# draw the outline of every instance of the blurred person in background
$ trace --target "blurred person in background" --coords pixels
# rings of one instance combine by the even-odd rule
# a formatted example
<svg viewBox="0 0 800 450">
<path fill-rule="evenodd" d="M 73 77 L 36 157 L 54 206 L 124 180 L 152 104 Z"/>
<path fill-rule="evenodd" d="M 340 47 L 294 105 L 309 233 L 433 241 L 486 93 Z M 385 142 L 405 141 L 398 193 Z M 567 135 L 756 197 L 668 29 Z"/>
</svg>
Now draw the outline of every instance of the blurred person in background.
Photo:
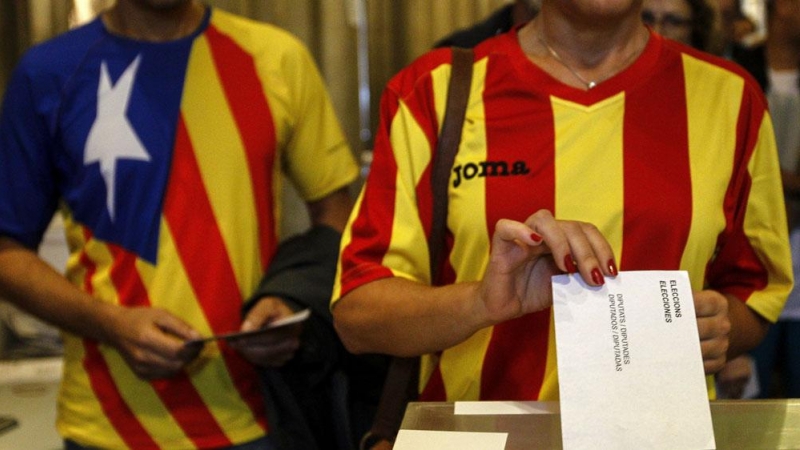
<svg viewBox="0 0 800 450">
<path fill-rule="evenodd" d="M 745 39 L 756 30 L 756 24 L 744 14 L 740 0 L 715 0 L 720 22 L 721 40 L 718 52 L 724 57 L 738 63 L 752 74 L 762 88 L 766 89 L 767 82 L 765 53 L 763 47 L 764 41 L 749 43 Z"/>
<path fill-rule="evenodd" d="M 767 5 L 767 38 L 765 46 L 766 51 L 768 84 L 767 95 L 773 119 L 782 172 L 789 224 L 793 264 L 795 277 L 800 276 L 800 3 L 796 0 L 770 0 Z M 752 353 L 756 363 L 760 398 L 778 397 L 800 398 L 800 288 L 796 284 L 777 323 L 771 327 L 764 341 Z"/>
<path fill-rule="evenodd" d="M 642 20 L 656 32 L 663 36 L 704 51 L 714 53 L 719 40 L 718 31 L 719 26 L 715 9 L 707 0 L 644 0 L 642 12 Z"/>
<path fill-rule="evenodd" d="M 464 29 L 455 32 L 435 43 L 433 47 L 441 47 L 454 46 L 466 48 L 470 48 L 490 37 L 507 32 L 514 26 L 527 22 L 535 16 L 540 7 L 541 0 L 515 0 L 500 8 L 483 21 Z"/>
</svg>

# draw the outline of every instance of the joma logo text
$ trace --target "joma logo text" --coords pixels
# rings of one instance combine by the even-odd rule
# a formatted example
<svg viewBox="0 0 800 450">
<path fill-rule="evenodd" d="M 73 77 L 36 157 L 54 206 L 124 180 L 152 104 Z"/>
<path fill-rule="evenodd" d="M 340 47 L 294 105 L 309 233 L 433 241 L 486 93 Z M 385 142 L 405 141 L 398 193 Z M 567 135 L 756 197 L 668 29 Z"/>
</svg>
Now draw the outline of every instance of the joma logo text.
<svg viewBox="0 0 800 450">
<path fill-rule="evenodd" d="M 477 177 L 516 176 L 530 174 L 530 170 L 524 161 L 517 161 L 510 164 L 505 161 L 484 161 L 476 163 L 468 163 L 456 166 L 452 169 L 456 176 L 453 182 L 453 188 L 459 187 L 463 180 L 470 180 Z"/>
</svg>

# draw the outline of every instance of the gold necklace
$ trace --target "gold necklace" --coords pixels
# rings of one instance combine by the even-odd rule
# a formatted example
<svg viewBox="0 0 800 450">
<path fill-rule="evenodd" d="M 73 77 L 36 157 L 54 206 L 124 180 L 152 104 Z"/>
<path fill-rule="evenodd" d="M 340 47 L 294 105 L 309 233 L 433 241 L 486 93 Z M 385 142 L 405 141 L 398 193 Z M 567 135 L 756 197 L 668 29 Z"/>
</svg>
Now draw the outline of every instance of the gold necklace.
<svg viewBox="0 0 800 450">
<path fill-rule="evenodd" d="M 551 56 L 568 70 L 582 83 L 586 86 L 587 90 L 591 90 L 598 85 L 598 83 L 610 78 L 610 76 L 598 81 L 599 80 L 587 80 L 563 60 L 557 52 L 550 46 L 541 33 L 537 33 L 537 38 L 545 47 Z M 631 54 L 625 61 L 621 67 L 625 67 L 641 52 L 637 51 Z"/>
<path fill-rule="evenodd" d="M 597 86 L 598 82 L 593 80 L 587 80 L 582 76 L 574 69 L 563 60 L 559 55 L 548 43 L 540 33 L 537 33 L 537 38 L 545 47 L 553 58 L 567 69 L 581 82 L 586 86 L 587 90 L 591 90 L 593 88 Z"/>
</svg>

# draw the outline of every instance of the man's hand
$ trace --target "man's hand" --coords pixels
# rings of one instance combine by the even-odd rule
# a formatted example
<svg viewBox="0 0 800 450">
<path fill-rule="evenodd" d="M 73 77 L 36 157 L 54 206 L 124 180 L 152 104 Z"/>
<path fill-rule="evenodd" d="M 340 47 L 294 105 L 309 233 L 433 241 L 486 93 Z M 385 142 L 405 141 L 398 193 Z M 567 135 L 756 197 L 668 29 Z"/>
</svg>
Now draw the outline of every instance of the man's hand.
<svg viewBox="0 0 800 450">
<path fill-rule="evenodd" d="M 229 344 L 253 364 L 266 367 L 281 367 L 293 358 L 300 345 L 300 335 L 303 325 L 299 323 L 277 329 L 271 332 L 252 336 L 230 339 Z M 257 302 L 247 315 L 240 330 L 245 331 L 251 331 L 259 329 L 276 320 L 292 315 L 293 311 L 280 299 L 276 297 L 264 297 Z"/>
<path fill-rule="evenodd" d="M 732 327 L 728 313 L 729 308 L 728 299 L 719 292 L 711 290 L 704 290 L 694 293 L 694 303 L 705 373 L 714 374 L 723 368 L 727 360 L 727 354 L 730 343 L 729 333 Z"/>
<path fill-rule="evenodd" d="M 109 342 L 117 349 L 136 375 L 143 379 L 149 380 L 172 377 L 198 356 L 202 346 L 184 346 L 186 340 L 200 338 L 199 334 L 183 321 L 170 313 L 162 309 L 142 307 L 132 308 L 125 308 L 109 305 L 109 307 L 118 309 L 112 314 L 115 318 L 105 330 Z"/>
</svg>

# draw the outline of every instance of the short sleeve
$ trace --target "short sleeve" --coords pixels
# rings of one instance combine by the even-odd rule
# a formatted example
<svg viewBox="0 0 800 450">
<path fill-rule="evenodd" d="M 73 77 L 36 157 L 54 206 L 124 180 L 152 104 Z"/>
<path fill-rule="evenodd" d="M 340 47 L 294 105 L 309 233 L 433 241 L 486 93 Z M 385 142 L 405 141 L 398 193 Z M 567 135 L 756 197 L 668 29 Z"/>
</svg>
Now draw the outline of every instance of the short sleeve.
<svg viewBox="0 0 800 450">
<path fill-rule="evenodd" d="M 353 154 L 344 136 L 334 111 L 327 91 L 316 65 L 305 47 L 298 44 L 295 51 L 286 54 L 281 68 L 289 89 L 290 112 L 293 116 L 293 126 L 290 131 L 284 155 L 284 167 L 288 175 L 294 182 L 302 198 L 307 201 L 317 200 L 355 181 L 358 175 L 358 168 Z"/>
<path fill-rule="evenodd" d="M 55 211 L 57 203 L 56 178 L 51 157 L 53 141 L 45 111 L 48 102 L 36 80 L 35 71 L 27 66 L 24 60 L 14 72 L 6 90 L 0 115 L 0 234 L 13 238 L 29 248 L 37 248 L 43 234 Z"/>
</svg>

